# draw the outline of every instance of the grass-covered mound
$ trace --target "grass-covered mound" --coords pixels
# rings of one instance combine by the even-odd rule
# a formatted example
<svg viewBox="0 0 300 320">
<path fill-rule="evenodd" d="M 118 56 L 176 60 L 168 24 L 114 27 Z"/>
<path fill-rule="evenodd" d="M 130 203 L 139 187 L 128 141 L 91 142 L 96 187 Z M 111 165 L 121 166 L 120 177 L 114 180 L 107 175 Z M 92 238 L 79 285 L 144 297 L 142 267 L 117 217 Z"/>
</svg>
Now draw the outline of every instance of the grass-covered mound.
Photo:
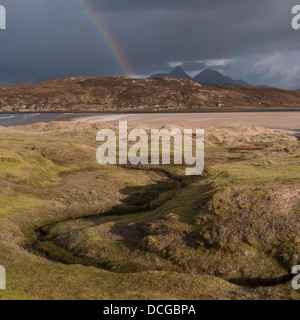
<svg viewBox="0 0 300 320">
<path fill-rule="evenodd" d="M 5 266 L 7 271 L 7 290 L 0 293 L 2 299 L 67 299 L 138 299 L 222 299 L 262 299 L 290 298 L 299 299 L 299 295 L 286 278 L 292 266 L 300 263 L 300 148 L 295 138 L 277 134 L 267 129 L 248 127 L 206 130 L 205 172 L 199 177 L 185 177 L 183 166 L 99 166 L 94 158 L 97 147 L 95 135 L 104 124 L 70 123 L 50 123 L 9 129 L 1 128 L 0 187 L 0 264 Z M 44 235 L 37 242 L 37 229 Z"/>
</svg>

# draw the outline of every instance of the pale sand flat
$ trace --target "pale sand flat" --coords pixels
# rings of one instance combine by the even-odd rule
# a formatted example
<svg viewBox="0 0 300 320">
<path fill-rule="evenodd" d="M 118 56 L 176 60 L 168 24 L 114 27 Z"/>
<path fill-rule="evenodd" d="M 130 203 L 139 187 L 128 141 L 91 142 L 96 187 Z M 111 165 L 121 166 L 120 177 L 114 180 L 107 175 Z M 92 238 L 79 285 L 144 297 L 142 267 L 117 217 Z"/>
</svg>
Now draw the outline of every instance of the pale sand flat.
<svg viewBox="0 0 300 320">
<path fill-rule="evenodd" d="M 111 114 L 90 116 L 72 119 L 72 121 L 103 122 L 108 122 L 115 125 L 120 121 L 125 120 L 130 124 L 135 123 L 160 124 L 169 125 L 167 124 L 180 125 L 189 125 L 201 128 L 214 127 L 218 128 L 239 125 L 252 125 L 270 128 L 298 130 L 300 129 L 300 112 L 251 112 L 223 113 L 164 113 L 156 114 L 152 113 L 136 114 Z"/>
</svg>

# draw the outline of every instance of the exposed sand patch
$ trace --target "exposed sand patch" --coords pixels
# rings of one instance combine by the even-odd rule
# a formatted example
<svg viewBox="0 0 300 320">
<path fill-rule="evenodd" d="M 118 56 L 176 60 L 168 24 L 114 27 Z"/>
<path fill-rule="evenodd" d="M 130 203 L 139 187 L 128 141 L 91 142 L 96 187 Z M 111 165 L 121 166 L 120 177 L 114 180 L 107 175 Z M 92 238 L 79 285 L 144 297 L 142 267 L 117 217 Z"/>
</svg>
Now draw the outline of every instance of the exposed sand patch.
<svg viewBox="0 0 300 320">
<path fill-rule="evenodd" d="M 90 122 L 108 122 L 115 125 L 121 120 L 126 120 L 129 124 L 136 123 L 161 124 L 168 125 L 166 124 L 181 125 L 190 125 L 194 127 L 204 128 L 213 127 L 217 128 L 241 125 L 251 125 L 277 129 L 286 129 L 295 130 L 300 129 L 300 112 L 246 112 L 244 113 L 239 112 L 235 113 L 180 113 L 138 114 L 98 115 L 88 117 L 84 117 L 72 119 L 75 122 L 85 121 Z"/>
<path fill-rule="evenodd" d="M 131 115 L 129 114 L 121 114 L 117 115 L 107 115 L 97 116 L 81 117 L 73 119 L 70 121 L 79 122 L 83 121 L 92 123 L 99 122 L 114 122 L 118 120 L 122 120 L 127 117 Z"/>
</svg>

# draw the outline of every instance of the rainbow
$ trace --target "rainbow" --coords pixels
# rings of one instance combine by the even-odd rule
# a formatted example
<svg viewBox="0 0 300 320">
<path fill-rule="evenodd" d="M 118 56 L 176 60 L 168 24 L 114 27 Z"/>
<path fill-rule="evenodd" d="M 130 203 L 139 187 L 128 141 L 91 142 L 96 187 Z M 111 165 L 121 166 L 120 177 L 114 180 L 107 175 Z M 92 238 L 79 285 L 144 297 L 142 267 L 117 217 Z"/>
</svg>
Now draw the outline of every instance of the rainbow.
<svg viewBox="0 0 300 320">
<path fill-rule="evenodd" d="M 109 53 L 114 60 L 118 65 L 122 71 L 122 75 L 127 76 L 134 74 L 134 73 L 127 59 L 106 26 L 101 20 L 98 14 L 96 14 L 94 9 L 88 1 L 84 0 L 74 0 L 77 4 L 80 9 L 83 13 L 89 23 L 102 43 L 104 43 Z"/>
</svg>

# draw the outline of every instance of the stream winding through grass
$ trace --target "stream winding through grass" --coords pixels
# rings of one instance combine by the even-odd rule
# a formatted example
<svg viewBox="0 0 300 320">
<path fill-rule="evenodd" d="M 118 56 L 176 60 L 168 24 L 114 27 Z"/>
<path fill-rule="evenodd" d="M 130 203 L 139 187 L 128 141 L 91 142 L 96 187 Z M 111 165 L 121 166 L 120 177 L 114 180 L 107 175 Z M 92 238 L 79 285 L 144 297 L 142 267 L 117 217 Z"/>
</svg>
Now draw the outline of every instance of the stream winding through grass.
<svg viewBox="0 0 300 320">
<path fill-rule="evenodd" d="M 45 241 L 52 242 L 57 246 L 59 246 L 54 242 L 48 239 L 45 240 L 48 234 L 44 231 L 45 229 L 67 221 L 86 220 L 93 218 L 101 218 L 110 216 L 110 214 L 114 220 L 116 215 L 112 215 L 110 210 L 106 212 L 99 215 L 95 215 L 87 216 L 79 218 L 73 218 L 64 220 L 53 224 L 49 224 L 41 227 L 35 230 L 36 237 L 36 241 L 31 245 L 31 252 L 39 256 L 43 253 L 43 257 L 52 262 L 56 263 L 60 263 L 64 264 L 69 265 L 73 264 L 60 259 L 54 259 L 44 252 L 39 251 L 38 246 L 41 243 Z M 232 279 L 228 280 L 230 283 L 245 287 L 253 288 L 258 287 L 271 287 L 287 283 L 295 276 L 289 273 L 288 274 L 280 275 L 276 277 L 268 278 L 252 278 L 254 279 L 246 278 Z M 150 213 L 157 209 L 165 204 L 170 199 L 167 199 L 157 207 L 153 208 L 152 201 L 156 199 L 154 198 L 149 202 L 139 205 L 140 211 L 134 213 L 143 213 L 141 212 Z M 160 171 L 167 177 L 168 183 L 175 183 L 174 187 L 167 191 L 175 190 L 179 190 L 184 188 L 184 184 L 182 180 L 175 180 L 170 173 L 165 171 Z M 125 216 L 133 213 L 129 211 L 125 211 L 124 213 L 118 216 Z M 81 265 L 89 265 L 98 268 L 100 267 L 89 263 L 84 263 Z M 62 249 L 66 250 L 76 257 L 76 255 L 68 250 L 64 248 Z M 158 186 L 159 182 L 154 185 Z M 85 258 L 79 258 L 83 260 Z M 160 195 L 155 195 L 157 197 Z"/>
</svg>

